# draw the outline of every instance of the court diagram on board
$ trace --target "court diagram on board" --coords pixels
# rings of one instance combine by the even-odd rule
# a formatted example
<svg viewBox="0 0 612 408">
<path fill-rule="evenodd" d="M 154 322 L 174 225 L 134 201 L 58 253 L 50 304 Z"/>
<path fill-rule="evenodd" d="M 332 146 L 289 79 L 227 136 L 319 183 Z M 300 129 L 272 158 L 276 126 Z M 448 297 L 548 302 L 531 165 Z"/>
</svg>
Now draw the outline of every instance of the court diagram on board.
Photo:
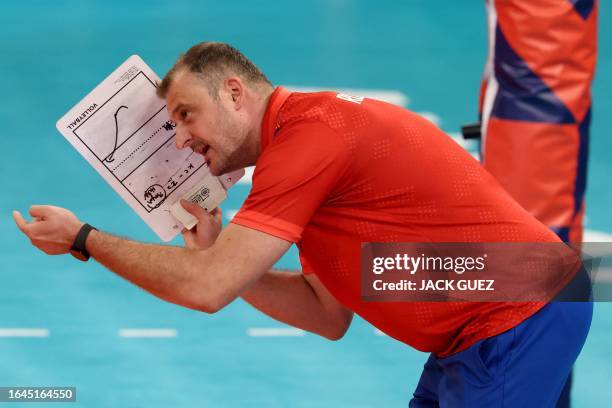
<svg viewBox="0 0 612 408">
<path fill-rule="evenodd" d="M 106 169 L 136 200 L 149 213 L 157 208 L 192 175 L 204 165 L 204 160 L 189 149 L 179 150 L 174 146 L 175 123 L 169 118 L 164 100 L 156 95 L 156 85 L 146 73 L 140 70 L 105 101 L 101 103 L 99 108 L 82 121 L 71 132 L 95 157 Z"/>
</svg>

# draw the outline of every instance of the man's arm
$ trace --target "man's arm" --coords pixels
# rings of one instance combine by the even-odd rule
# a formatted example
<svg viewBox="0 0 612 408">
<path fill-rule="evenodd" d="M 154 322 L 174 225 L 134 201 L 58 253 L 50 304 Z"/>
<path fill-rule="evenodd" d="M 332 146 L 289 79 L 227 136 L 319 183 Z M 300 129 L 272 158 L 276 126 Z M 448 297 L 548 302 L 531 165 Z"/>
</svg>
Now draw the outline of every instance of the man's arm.
<svg viewBox="0 0 612 408">
<path fill-rule="evenodd" d="M 270 270 L 240 295 L 248 302 L 262 312 L 280 321 L 320 335 L 333 340 L 341 338 L 348 328 L 353 316 L 352 312 L 341 306 L 327 290 L 314 274 L 304 275 L 295 273 Z M 220 208 L 208 213 L 198 206 L 188 202 L 183 202 L 184 208 L 199 220 L 196 227 L 189 231 L 183 231 L 183 236 L 186 246 L 193 249 L 206 248 L 213 244 L 221 228 L 222 215 Z"/>
<path fill-rule="evenodd" d="M 99 262 L 117 274 L 157 296 L 171 302 L 210 313 L 214 313 L 232 301 L 243 291 L 259 279 L 286 251 L 291 243 L 271 235 L 231 223 L 218 237 L 213 245 L 207 249 L 201 250 L 139 243 L 97 231 L 91 231 L 86 243 L 87 250 Z M 75 237 L 82 224 L 71 212 L 62 208 L 50 206 L 33 206 L 30 210 L 33 221 L 28 223 L 18 212 L 14 213 L 15 221 L 22 232 L 27 235 L 35 246 L 49 254 L 63 254 L 68 252 Z"/>
<path fill-rule="evenodd" d="M 275 319 L 310 332 L 318 334 L 331 340 L 338 340 L 344 335 L 351 323 L 353 313 L 338 303 L 314 274 L 304 275 L 292 272 L 271 270 L 262 275 L 260 279 L 241 295 L 243 299 L 262 312 Z"/>
<path fill-rule="evenodd" d="M 86 245 L 90 254 L 103 265 L 138 286 L 163 299 L 176 304 L 210 313 L 214 313 L 229 303 L 242 293 L 247 301 L 263 312 L 279 320 L 332 339 L 340 339 L 351 323 L 352 313 L 339 305 L 314 275 L 308 276 L 285 272 L 267 272 L 289 247 L 291 242 L 249 228 L 231 224 L 218 235 L 210 229 L 220 228 L 220 212 L 210 215 L 188 204 L 186 208 L 199 218 L 199 227 L 194 231 L 184 231 L 183 235 L 190 248 L 185 248 L 139 243 L 93 230 L 87 239 Z M 48 254 L 64 254 L 68 252 L 78 231 L 83 224 L 69 211 L 62 208 L 49 206 L 34 206 L 29 210 L 34 221 L 28 222 L 17 211 L 13 214 L 17 225 L 36 247 Z M 209 245 L 208 249 L 197 249 Z"/>
</svg>

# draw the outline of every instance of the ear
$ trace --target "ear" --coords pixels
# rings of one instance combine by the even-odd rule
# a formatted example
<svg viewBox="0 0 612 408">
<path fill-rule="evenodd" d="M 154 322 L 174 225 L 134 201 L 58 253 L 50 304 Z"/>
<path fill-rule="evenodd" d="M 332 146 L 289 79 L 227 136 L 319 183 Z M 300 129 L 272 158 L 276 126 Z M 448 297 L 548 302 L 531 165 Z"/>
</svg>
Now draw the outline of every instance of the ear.
<svg viewBox="0 0 612 408">
<path fill-rule="evenodd" d="M 241 108 L 244 103 L 245 94 L 244 96 L 245 87 L 244 84 L 239 77 L 231 77 L 227 78 L 224 85 L 232 100 L 235 109 L 237 110 L 241 109 Z"/>
</svg>

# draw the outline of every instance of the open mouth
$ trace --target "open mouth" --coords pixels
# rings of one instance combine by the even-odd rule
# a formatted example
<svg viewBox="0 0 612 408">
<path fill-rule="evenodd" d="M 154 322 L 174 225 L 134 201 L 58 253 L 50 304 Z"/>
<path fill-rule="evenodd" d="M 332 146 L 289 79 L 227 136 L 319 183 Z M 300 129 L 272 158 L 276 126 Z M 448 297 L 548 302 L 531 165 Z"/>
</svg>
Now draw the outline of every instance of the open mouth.
<svg viewBox="0 0 612 408">
<path fill-rule="evenodd" d="M 210 146 L 206 144 L 201 144 L 192 149 L 194 152 L 199 154 L 203 156 L 205 161 L 207 165 L 210 163 L 210 159 L 206 156 L 208 151 L 209 151 Z"/>
<path fill-rule="evenodd" d="M 210 147 L 209 145 L 205 145 L 202 150 L 202 153 L 201 153 L 204 157 L 205 163 L 208 165 L 210 165 L 210 159 L 207 155 L 208 152 Z"/>
</svg>

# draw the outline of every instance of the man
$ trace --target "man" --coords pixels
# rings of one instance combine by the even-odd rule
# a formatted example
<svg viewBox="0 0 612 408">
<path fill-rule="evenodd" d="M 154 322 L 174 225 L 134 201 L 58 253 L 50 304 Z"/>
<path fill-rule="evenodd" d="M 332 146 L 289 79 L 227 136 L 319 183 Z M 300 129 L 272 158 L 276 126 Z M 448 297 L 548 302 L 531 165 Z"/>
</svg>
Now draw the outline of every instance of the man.
<svg viewBox="0 0 612 408">
<path fill-rule="evenodd" d="M 400 107 L 373 100 L 329 92 L 306 94 L 273 87 L 264 75 L 238 51 L 223 43 L 200 43 L 179 58 L 159 87 L 172 119 L 177 123 L 176 143 L 179 148 L 189 147 L 204 156 L 214 176 L 256 164 L 251 194 L 230 224 L 220 232 L 220 211 L 208 214 L 189 202 L 182 205 L 200 220 L 195 231 L 182 231 L 187 248 L 142 244 L 90 229 L 66 209 L 48 206 L 32 206 L 29 213 L 35 219 L 30 223 L 15 211 L 14 220 L 35 246 L 49 254 L 66 254 L 76 239 L 86 241 L 86 250 L 99 262 L 126 279 L 165 300 L 212 314 L 240 296 L 263 312 L 283 322 L 334 340 L 343 337 L 355 312 L 387 334 L 418 349 L 432 352 L 410 406 L 529 406 L 552 406 L 586 337 L 592 313 L 591 304 L 529 303 L 390 303 L 362 301 L 360 294 L 360 242 L 473 242 L 519 241 L 558 242 L 557 237 L 520 207 L 474 159 L 428 121 Z M 303 274 L 277 272 L 269 270 L 293 242 L 299 246 Z"/>
</svg>

